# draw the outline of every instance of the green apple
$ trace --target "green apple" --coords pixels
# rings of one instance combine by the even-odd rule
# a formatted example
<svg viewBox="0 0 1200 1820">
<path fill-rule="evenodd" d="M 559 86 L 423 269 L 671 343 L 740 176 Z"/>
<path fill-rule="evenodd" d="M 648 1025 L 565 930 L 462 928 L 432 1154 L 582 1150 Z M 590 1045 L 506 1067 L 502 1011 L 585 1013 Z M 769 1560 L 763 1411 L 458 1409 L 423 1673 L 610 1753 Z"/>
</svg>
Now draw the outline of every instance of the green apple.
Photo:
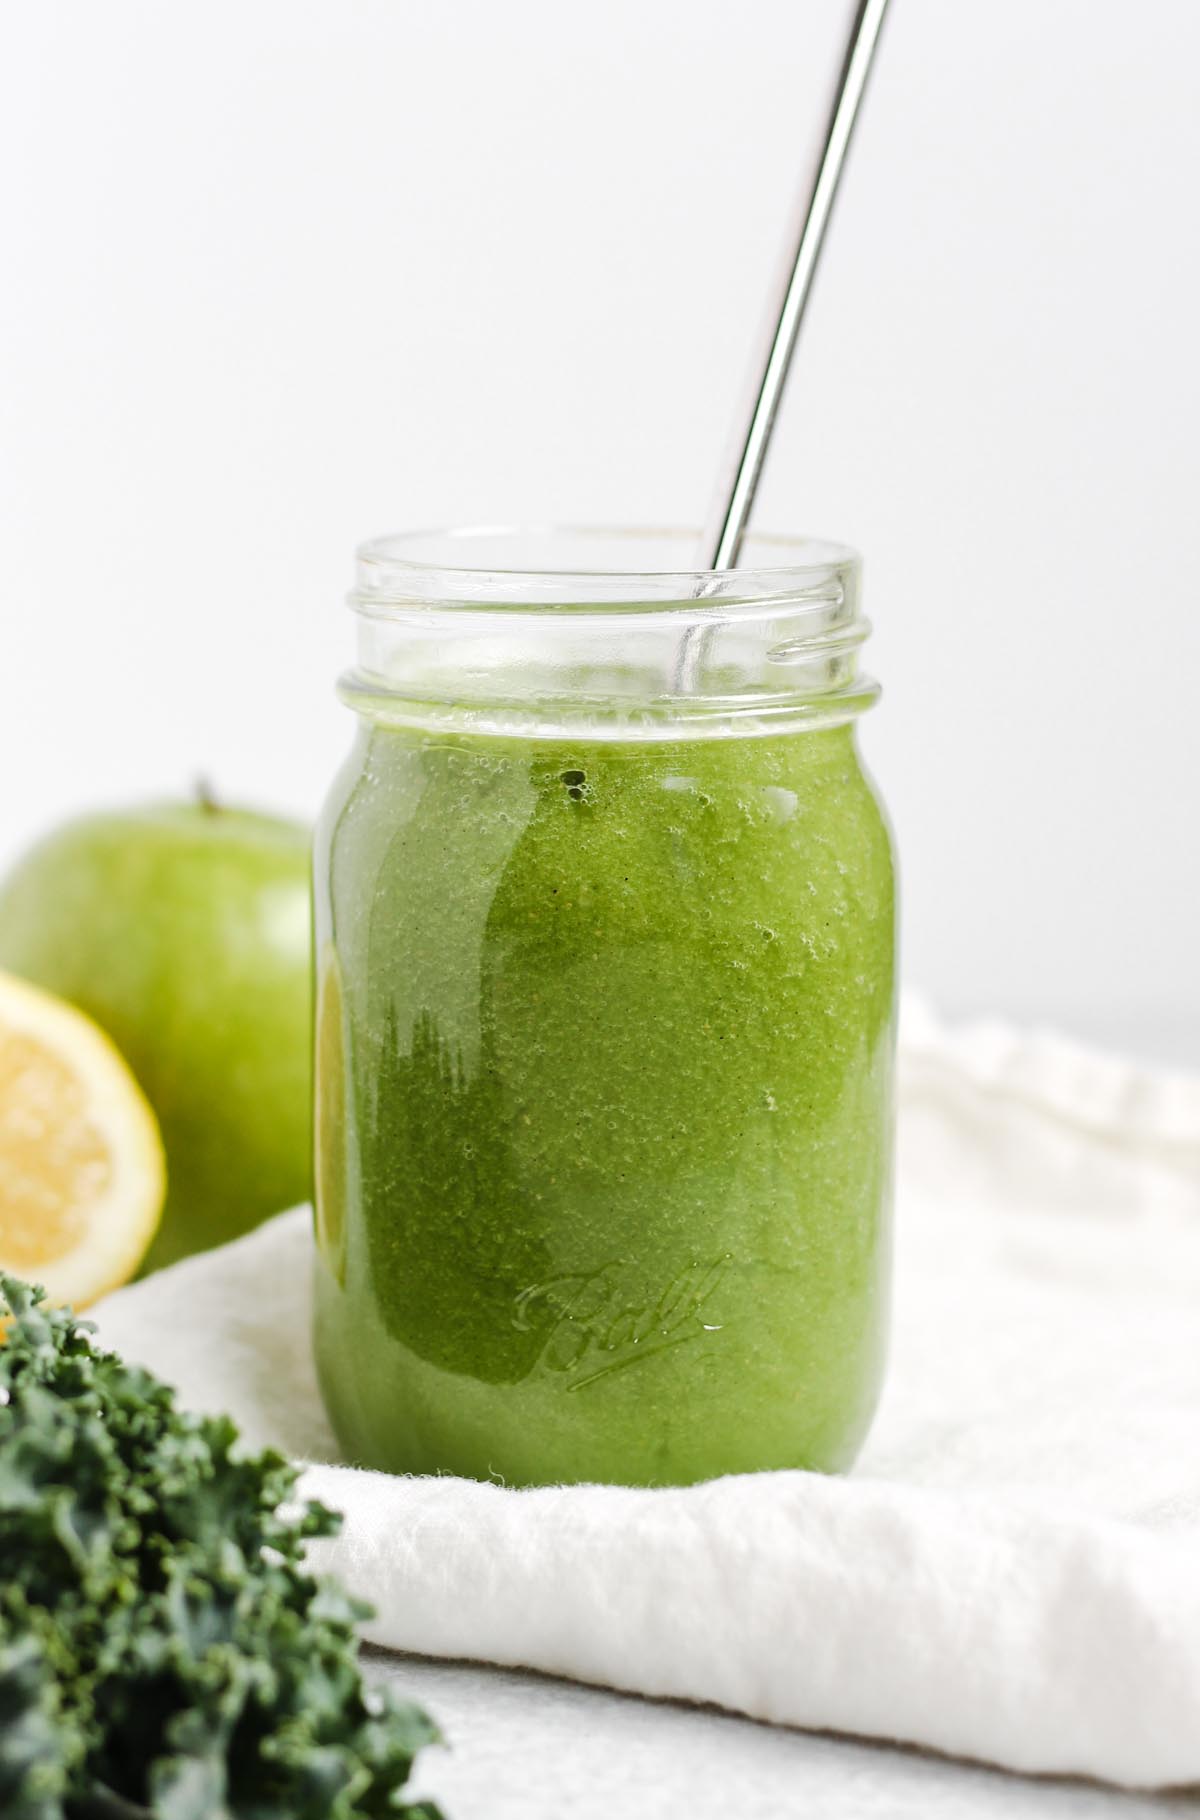
<svg viewBox="0 0 1200 1820">
<path fill-rule="evenodd" d="M 148 1270 L 233 1238 L 273 1213 L 308 1198 L 310 1190 L 310 1057 L 311 931 L 308 831 L 294 823 L 201 800 L 88 816 L 66 825 L 29 852 L 0 887 L 0 965 L 72 1001 L 106 1029 L 131 1066 L 160 1120 L 167 1154 L 168 1196 L 164 1220 L 144 1266 Z"/>
</svg>

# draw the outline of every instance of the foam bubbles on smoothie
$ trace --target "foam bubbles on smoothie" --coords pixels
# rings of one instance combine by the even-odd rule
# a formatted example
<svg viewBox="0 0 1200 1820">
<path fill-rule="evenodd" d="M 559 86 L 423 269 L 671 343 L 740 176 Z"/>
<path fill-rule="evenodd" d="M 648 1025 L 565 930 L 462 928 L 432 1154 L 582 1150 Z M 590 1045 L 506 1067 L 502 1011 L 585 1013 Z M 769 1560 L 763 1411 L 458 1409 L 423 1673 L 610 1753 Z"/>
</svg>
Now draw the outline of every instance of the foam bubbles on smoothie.
<svg viewBox="0 0 1200 1820">
<path fill-rule="evenodd" d="M 580 802 L 590 800 L 593 793 L 588 783 L 586 771 L 578 768 L 568 768 L 560 773 L 560 780 L 566 787 L 568 797 L 573 801 Z"/>
</svg>

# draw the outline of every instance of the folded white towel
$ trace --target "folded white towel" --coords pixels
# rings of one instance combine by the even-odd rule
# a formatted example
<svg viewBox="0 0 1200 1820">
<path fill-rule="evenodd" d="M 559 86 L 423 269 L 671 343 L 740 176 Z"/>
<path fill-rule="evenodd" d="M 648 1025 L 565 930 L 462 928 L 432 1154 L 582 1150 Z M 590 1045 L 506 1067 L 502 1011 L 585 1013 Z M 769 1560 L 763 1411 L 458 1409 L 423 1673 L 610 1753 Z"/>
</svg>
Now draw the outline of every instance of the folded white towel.
<svg viewBox="0 0 1200 1820">
<path fill-rule="evenodd" d="M 379 1609 L 369 1635 L 396 1649 L 522 1665 L 622 1688 L 716 1704 L 771 1721 L 914 1743 L 1027 1771 L 1079 1773 L 1138 1787 L 1200 1782 L 1200 1080 L 1157 1075 L 1054 1041 L 987 1027 L 952 1037 L 910 1006 L 901 1049 L 901 1144 L 896 1324 L 890 1385 L 866 1456 L 847 1480 L 788 1472 L 730 1479 L 674 1492 L 585 1487 L 516 1491 L 447 1478 L 399 1479 L 314 1463 L 302 1488 L 345 1511 L 345 1530 L 318 1553 Z M 306 1463 L 337 1460 L 309 1360 L 309 1216 L 300 1209 L 237 1243 L 120 1292 L 95 1311 L 102 1339 L 174 1381 L 190 1405 L 233 1412 L 253 1444 L 275 1443 Z"/>
</svg>

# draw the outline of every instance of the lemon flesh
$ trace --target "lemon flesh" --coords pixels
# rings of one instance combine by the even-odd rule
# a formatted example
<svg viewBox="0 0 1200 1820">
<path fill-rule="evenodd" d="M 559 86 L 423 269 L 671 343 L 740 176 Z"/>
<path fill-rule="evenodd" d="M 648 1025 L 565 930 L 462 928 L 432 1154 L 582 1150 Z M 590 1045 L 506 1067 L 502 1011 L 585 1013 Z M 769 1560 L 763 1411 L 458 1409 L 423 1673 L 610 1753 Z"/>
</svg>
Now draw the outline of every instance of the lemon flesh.
<svg viewBox="0 0 1200 1820">
<path fill-rule="evenodd" d="M 44 1285 L 52 1302 L 86 1306 L 133 1276 L 157 1229 L 165 1195 L 163 1148 L 154 1116 L 125 1062 L 106 1036 L 88 1018 L 51 995 L 0 972 L 0 1270 Z"/>
</svg>

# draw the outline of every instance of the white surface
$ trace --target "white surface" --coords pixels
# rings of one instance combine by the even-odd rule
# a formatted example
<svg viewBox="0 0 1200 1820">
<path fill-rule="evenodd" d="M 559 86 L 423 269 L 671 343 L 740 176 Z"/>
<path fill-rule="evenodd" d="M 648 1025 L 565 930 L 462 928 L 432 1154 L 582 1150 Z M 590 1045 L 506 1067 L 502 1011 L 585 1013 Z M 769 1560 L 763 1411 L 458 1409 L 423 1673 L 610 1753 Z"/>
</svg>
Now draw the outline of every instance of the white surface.
<svg viewBox="0 0 1200 1820">
<path fill-rule="evenodd" d="M 55 0 L 9 9 L 0 72 L 5 393 L 0 410 L 1 864 L 28 838 L 85 802 L 180 790 L 201 770 L 229 794 L 312 810 L 348 737 L 330 686 L 351 645 L 339 604 L 359 537 L 431 521 L 508 518 L 697 522 L 705 509 L 762 296 L 850 0 L 623 0 L 564 7 L 551 0 L 352 0 Z M 761 524 L 841 535 L 863 547 L 885 701 L 865 737 L 893 808 L 904 857 L 907 970 L 952 1010 L 997 1007 L 1125 1042 L 1200 1016 L 1194 913 L 1200 885 L 1193 793 L 1200 758 L 1197 465 L 1200 291 L 1200 8 L 1180 0 L 1010 0 L 1002 6 L 904 0 L 893 9 L 761 500 Z"/>
<path fill-rule="evenodd" d="M 317 1549 L 378 1607 L 368 1634 L 399 1649 L 529 1666 L 646 1693 L 681 1696 L 777 1722 L 913 1743 L 1025 1770 L 1085 1773 L 1132 1786 L 1200 1782 L 1200 1101 L 1200 1078 L 1158 1077 L 1110 1059 L 989 1026 L 950 1037 L 910 1006 L 901 1052 L 897 1321 L 892 1377 L 878 1425 L 856 1474 L 847 1481 L 791 1472 L 727 1479 L 677 1492 L 581 1486 L 521 1492 L 446 1478 L 404 1479 L 317 1465 L 305 1486 L 347 1513 L 342 1537 Z M 302 1211 L 233 1246 L 119 1293 L 99 1309 L 101 1337 L 177 1382 L 188 1402 L 233 1411 L 254 1441 L 271 1440 L 310 1460 L 337 1458 L 318 1401 L 308 1348 L 308 1224 Z"/>
<path fill-rule="evenodd" d="M 441 1726 L 449 1748 L 430 1750 L 421 1759 L 414 1787 L 442 1802 L 449 1820 L 1198 1820 L 1200 1795 L 1139 1796 L 1082 1783 L 1020 1778 L 919 1753 L 768 1727 L 714 1712 L 654 1703 L 523 1674 L 376 1654 L 369 1671 L 427 1707 Z"/>
</svg>

